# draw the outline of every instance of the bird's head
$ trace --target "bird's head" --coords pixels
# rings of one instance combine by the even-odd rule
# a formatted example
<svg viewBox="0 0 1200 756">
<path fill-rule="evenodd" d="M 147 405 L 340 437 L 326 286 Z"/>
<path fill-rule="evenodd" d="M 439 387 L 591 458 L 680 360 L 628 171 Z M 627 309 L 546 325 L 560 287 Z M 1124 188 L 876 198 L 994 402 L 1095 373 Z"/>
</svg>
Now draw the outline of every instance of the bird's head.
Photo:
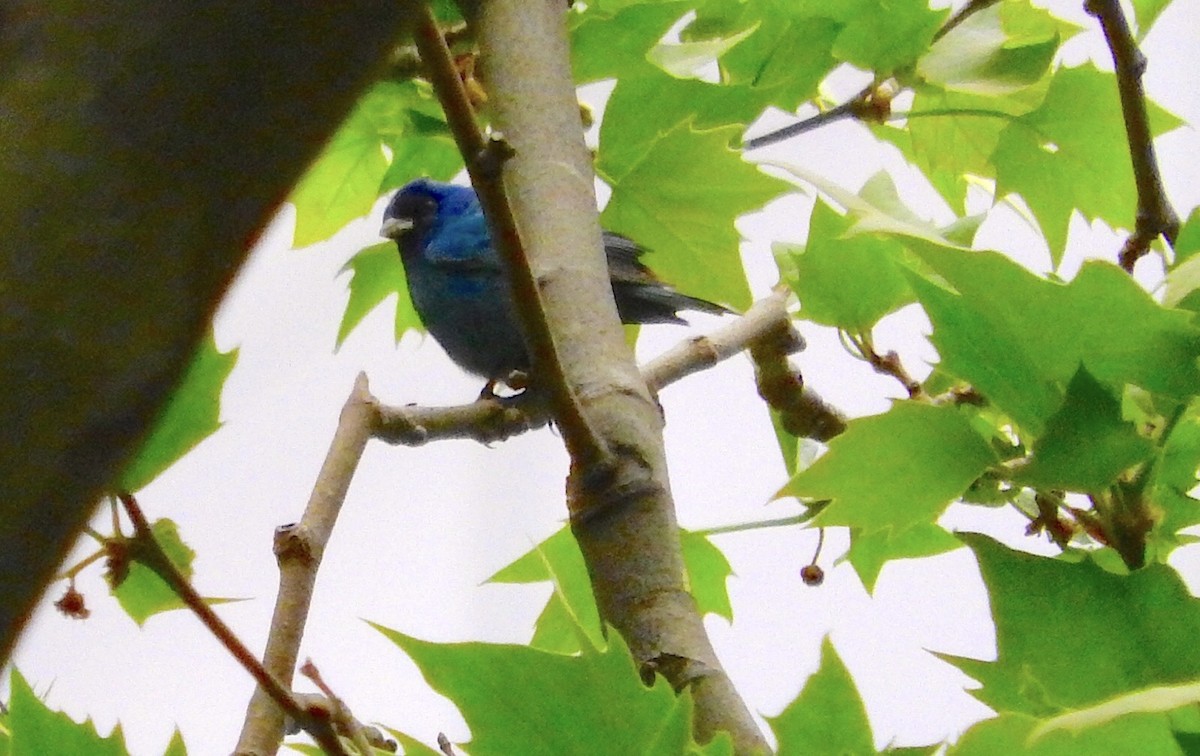
<svg viewBox="0 0 1200 756">
<path fill-rule="evenodd" d="M 427 179 L 418 179 L 407 184 L 398 191 L 389 204 L 385 212 L 380 235 L 403 243 L 406 238 L 418 240 L 424 236 L 434 224 L 438 214 L 440 198 L 444 186 Z"/>
</svg>

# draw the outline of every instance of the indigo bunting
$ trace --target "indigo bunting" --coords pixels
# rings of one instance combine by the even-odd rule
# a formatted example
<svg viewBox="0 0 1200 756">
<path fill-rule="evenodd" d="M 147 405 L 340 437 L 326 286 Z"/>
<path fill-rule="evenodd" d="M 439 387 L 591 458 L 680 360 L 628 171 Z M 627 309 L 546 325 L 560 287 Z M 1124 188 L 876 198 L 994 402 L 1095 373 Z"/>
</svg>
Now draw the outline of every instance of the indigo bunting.
<svg viewBox="0 0 1200 756">
<path fill-rule="evenodd" d="M 515 371 L 528 374 L 530 363 L 500 259 L 491 242 L 489 231 L 474 189 L 419 178 L 402 187 L 388 205 L 380 234 L 397 241 L 413 306 L 428 331 L 458 366 L 489 381 L 480 396 L 492 396 L 497 383 L 509 382 Z M 683 309 L 719 314 L 731 312 L 723 306 L 676 292 L 657 278 L 639 259 L 644 250 L 626 237 L 604 231 L 603 238 L 614 297 L 623 323 L 686 323 L 676 312 Z"/>
</svg>

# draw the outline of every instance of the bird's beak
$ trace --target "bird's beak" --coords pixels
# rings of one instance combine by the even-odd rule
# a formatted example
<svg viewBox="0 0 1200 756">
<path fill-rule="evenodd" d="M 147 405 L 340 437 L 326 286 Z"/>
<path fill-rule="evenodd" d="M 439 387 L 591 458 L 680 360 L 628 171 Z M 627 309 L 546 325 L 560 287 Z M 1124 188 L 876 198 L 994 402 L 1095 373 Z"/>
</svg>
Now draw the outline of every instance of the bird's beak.
<svg viewBox="0 0 1200 756">
<path fill-rule="evenodd" d="M 412 219 L 404 218 L 386 218 L 383 223 L 380 230 L 380 235 L 394 240 L 399 238 L 405 233 L 413 228 L 414 224 Z"/>
</svg>

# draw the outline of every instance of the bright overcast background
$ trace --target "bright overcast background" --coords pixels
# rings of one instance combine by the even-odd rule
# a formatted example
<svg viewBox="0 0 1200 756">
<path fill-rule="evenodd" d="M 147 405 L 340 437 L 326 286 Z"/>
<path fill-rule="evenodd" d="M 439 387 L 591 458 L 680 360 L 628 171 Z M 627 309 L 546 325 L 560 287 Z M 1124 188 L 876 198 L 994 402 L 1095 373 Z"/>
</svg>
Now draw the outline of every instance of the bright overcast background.
<svg viewBox="0 0 1200 756">
<path fill-rule="evenodd" d="M 374 311 L 334 354 L 335 335 L 349 293 L 342 265 L 362 247 L 376 242 L 383 204 L 322 245 L 291 250 L 292 209 L 283 208 L 247 264 L 215 321 L 218 346 L 241 350 L 222 397 L 223 428 L 139 494 L 150 517 L 171 516 L 196 552 L 196 582 L 204 595 L 247 598 L 217 609 L 251 648 L 261 652 L 277 587 L 271 532 L 300 516 L 355 375 L 365 370 L 374 393 L 388 403 L 451 404 L 473 400 L 481 382 L 458 371 L 432 341 L 412 333 L 393 345 L 393 299 Z M 526 642 L 550 587 L 480 584 L 562 525 L 567 460 L 558 436 L 544 428 L 488 448 L 467 441 L 437 442 L 421 448 L 368 447 L 323 563 L 301 657 L 310 657 L 360 720 L 384 722 L 431 743 L 439 730 L 461 743 L 470 733 L 452 705 L 428 689 L 410 660 L 362 620 L 368 619 L 425 639 Z M 973 682 L 927 650 L 990 659 L 996 652 L 985 592 L 969 550 L 887 564 L 870 596 L 849 564 L 834 565 L 849 543 L 844 529 L 830 529 L 824 549 L 825 585 L 803 586 L 798 574 L 816 546 L 817 531 L 789 528 L 715 536 L 736 572 L 729 582 L 735 622 L 710 616 L 707 623 L 718 652 L 753 711 L 774 716 L 794 697 L 817 666 L 821 637 L 829 633 L 865 699 L 877 746 L 926 744 L 954 736 L 990 711 L 964 692 Z M 79 719 L 91 715 L 104 733 L 120 720 L 133 753 L 161 754 L 177 724 L 192 754 L 230 753 L 252 688 L 250 679 L 187 611 L 155 615 L 140 630 L 110 598 L 96 568 L 78 582 L 93 613 L 86 622 L 63 618 L 50 605 L 63 586 L 54 585 L 15 654 L 15 662 L 51 704 Z M 682 526 L 701 528 L 779 517 L 800 511 L 794 500 L 771 500 L 786 478 L 764 405 L 755 393 L 749 359 L 739 357 L 667 389 L 662 395 L 672 484 Z M 749 155 L 798 163 L 852 190 L 885 166 L 916 213 L 945 222 L 950 211 L 892 147 L 878 144 L 860 124 L 842 123 Z M 1200 3 L 1176 0 L 1145 41 L 1148 91 L 1159 103 L 1191 124 L 1200 124 Z M 795 359 L 810 387 L 853 416 L 883 412 L 903 390 L 847 355 L 831 330 L 803 325 L 809 348 Z M 804 239 L 812 198 L 795 195 L 739 222 L 752 289 L 761 297 L 777 279 L 769 244 Z M 1157 142 L 1168 195 L 1182 215 L 1200 203 L 1200 137 L 1187 125 Z M 1045 245 L 1011 207 L 995 208 L 978 237 L 980 245 L 1004 250 L 1040 273 L 1050 265 Z M 909 370 L 923 378 L 934 353 L 924 338 L 929 326 L 914 306 L 884 320 L 875 334 L 880 350 L 897 349 Z M 1027 550 L 1051 553 L 1044 540 L 1023 536 L 1025 521 L 1009 512 L 953 506 L 941 522 L 951 528 L 981 530 Z M 1092 20 L 1077 1 L 1049 3 L 1054 12 L 1088 29 L 1065 46 L 1062 59 L 1073 66 L 1091 57 L 1107 71 L 1112 63 Z M 1064 276 L 1073 276 L 1082 256 L 1115 259 L 1122 237 L 1074 217 Z M 720 317 L 694 316 L 692 331 L 665 325 L 644 328 L 638 351 L 644 361 L 690 334 L 720 327 Z M 1194 591 L 1200 590 L 1200 547 L 1180 549 L 1172 560 Z M 831 83 L 830 95 L 845 98 L 866 82 L 852 73 Z M 1162 272 L 1148 259 L 1139 266 L 1139 280 L 1153 288 Z M 600 110 L 608 90 L 597 85 L 583 92 Z M 751 130 L 754 135 L 788 120 L 776 114 Z M 985 210 L 990 198 L 978 190 L 970 209 Z"/>
</svg>

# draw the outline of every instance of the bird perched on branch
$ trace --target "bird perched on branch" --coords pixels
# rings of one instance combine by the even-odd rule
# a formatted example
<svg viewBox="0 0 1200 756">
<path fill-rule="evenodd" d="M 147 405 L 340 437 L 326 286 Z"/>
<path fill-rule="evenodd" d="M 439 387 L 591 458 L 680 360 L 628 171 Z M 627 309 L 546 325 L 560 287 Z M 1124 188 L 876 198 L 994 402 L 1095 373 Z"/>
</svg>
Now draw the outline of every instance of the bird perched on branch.
<svg viewBox="0 0 1200 756">
<path fill-rule="evenodd" d="M 481 396 L 492 396 L 497 383 L 510 382 L 514 372 L 529 373 L 530 361 L 518 322 L 509 286 L 474 189 L 419 178 L 402 187 L 388 204 L 380 234 L 397 241 L 413 305 L 423 324 L 455 363 L 467 371 L 488 379 Z M 623 236 L 604 231 L 603 240 L 613 292 L 622 323 L 686 323 L 676 311 L 691 310 L 720 314 L 731 312 L 724 306 L 679 293 L 661 281 L 639 260 L 644 249 Z"/>
</svg>

